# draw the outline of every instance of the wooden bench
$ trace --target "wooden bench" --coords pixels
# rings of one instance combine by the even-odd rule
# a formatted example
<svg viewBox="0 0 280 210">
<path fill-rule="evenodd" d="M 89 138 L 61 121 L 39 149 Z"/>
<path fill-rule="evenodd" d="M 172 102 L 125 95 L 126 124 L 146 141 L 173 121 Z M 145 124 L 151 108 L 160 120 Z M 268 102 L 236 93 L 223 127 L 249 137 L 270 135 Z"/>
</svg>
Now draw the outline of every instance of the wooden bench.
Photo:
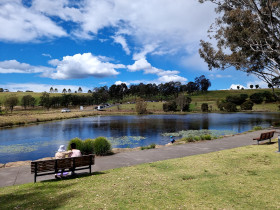
<svg viewBox="0 0 280 210">
<path fill-rule="evenodd" d="M 257 140 L 259 146 L 259 141 L 268 140 L 269 138 L 271 144 L 271 138 L 274 136 L 275 130 L 272 131 L 263 133 L 261 133 L 260 137 L 252 139 L 255 140 Z"/>
<path fill-rule="evenodd" d="M 64 170 L 65 172 L 69 172 L 71 171 L 73 175 L 75 171 L 80 170 L 89 169 L 89 173 L 91 174 L 91 165 L 94 165 L 95 159 L 95 155 L 90 154 L 92 155 L 85 155 L 81 157 L 74 157 L 70 158 L 58 159 L 39 161 L 32 161 L 31 164 L 31 174 L 34 174 L 34 184 L 36 181 L 37 176 L 42 176 L 46 175 L 55 174 L 59 172 L 59 170 Z"/>
</svg>

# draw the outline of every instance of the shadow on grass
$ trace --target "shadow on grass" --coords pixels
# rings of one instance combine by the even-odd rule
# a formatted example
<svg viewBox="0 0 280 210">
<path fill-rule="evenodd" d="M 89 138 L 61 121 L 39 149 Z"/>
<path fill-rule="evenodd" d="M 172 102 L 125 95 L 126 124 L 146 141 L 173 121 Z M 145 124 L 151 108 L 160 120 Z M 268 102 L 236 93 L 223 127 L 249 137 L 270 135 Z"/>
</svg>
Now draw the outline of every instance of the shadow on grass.
<svg viewBox="0 0 280 210">
<path fill-rule="evenodd" d="M 1 193 L 0 200 L 1 205 L 1 209 L 54 209 L 63 207 L 66 204 L 70 202 L 68 201 L 75 197 L 80 196 L 82 192 L 72 192 L 67 191 L 67 188 L 71 189 L 74 184 L 73 183 L 69 184 L 43 183 L 37 183 L 39 184 L 34 184 L 26 185 L 22 186 L 10 193 Z"/>
<path fill-rule="evenodd" d="M 70 175 L 62 178 L 49 180 L 44 180 L 40 182 L 44 183 L 53 182 L 57 182 L 61 180 L 69 180 L 79 178 L 90 177 L 88 176 L 98 175 L 107 174 L 104 172 L 100 172 L 96 171 L 98 172 L 94 172 L 90 174 L 91 173 L 86 172 L 78 173 L 73 174 L 75 175 Z"/>
</svg>

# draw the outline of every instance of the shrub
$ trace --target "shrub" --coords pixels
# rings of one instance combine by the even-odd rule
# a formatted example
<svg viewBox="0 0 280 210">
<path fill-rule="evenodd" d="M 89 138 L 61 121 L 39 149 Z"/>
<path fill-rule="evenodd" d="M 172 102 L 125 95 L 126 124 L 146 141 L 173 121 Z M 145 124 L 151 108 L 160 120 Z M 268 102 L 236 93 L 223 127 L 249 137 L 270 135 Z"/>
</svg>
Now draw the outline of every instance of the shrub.
<svg viewBox="0 0 280 210">
<path fill-rule="evenodd" d="M 172 102 L 167 102 L 163 104 L 163 109 L 165 112 L 172 111 L 176 111 L 177 110 L 177 106 L 175 101 L 170 101 Z"/>
<path fill-rule="evenodd" d="M 264 98 L 263 94 L 261 93 L 255 93 L 251 95 L 250 98 L 253 103 L 260 104 L 263 102 Z"/>
<path fill-rule="evenodd" d="M 194 140 L 197 141 L 201 140 L 200 136 L 196 136 L 195 135 Z"/>
<path fill-rule="evenodd" d="M 201 111 L 204 112 L 208 112 L 209 110 L 208 104 L 207 103 L 203 103 L 201 106 Z"/>
<path fill-rule="evenodd" d="M 241 110 L 252 110 L 252 109 L 254 105 L 255 104 L 251 101 L 249 100 L 247 101 L 242 104 L 241 104 L 240 108 L 241 106 Z"/>
<path fill-rule="evenodd" d="M 185 141 L 188 142 L 194 142 L 195 140 L 193 136 L 189 135 L 190 136 L 185 137 Z"/>
<path fill-rule="evenodd" d="M 92 154 L 94 153 L 94 139 L 87 139 L 83 141 L 82 149 L 81 153 L 85 155 Z"/>
<path fill-rule="evenodd" d="M 138 99 L 136 102 L 135 109 L 136 107 L 136 112 L 139 114 L 146 114 L 147 112 L 147 103 L 142 99 Z"/>
<path fill-rule="evenodd" d="M 255 131 L 264 129 L 260 126 L 254 126 L 253 129 Z"/>
<path fill-rule="evenodd" d="M 99 137 L 95 139 L 93 143 L 94 149 L 95 154 L 98 155 L 105 155 L 110 153 L 111 151 L 111 143 L 104 137 Z"/>
<path fill-rule="evenodd" d="M 264 93 L 263 91 L 263 97 L 265 98 L 265 102 L 275 102 L 276 100 L 275 101 L 275 96 L 270 92 L 269 91 L 265 91 Z"/>
<path fill-rule="evenodd" d="M 141 146 L 141 150 L 149 149 L 153 149 L 157 146 L 154 144 L 155 143 L 151 144 L 148 146 Z"/>
<path fill-rule="evenodd" d="M 71 150 L 71 144 L 74 143 L 76 144 L 76 149 L 78 149 L 82 151 L 83 149 L 83 142 L 80 138 L 76 137 L 77 138 L 74 138 L 69 141 L 67 149 L 70 150 Z"/>
<path fill-rule="evenodd" d="M 230 102 L 226 102 L 224 103 L 220 103 L 218 107 L 221 111 L 234 112 L 236 112 L 237 111 L 236 104 Z"/>
<path fill-rule="evenodd" d="M 248 97 L 248 95 L 246 94 L 239 94 L 241 95 L 227 96 L 226 98 L 226 102 L 230 102 L 236 104 L 236 105 L 240 105 L 245 102 L 245 101 Z"/>
</svg>

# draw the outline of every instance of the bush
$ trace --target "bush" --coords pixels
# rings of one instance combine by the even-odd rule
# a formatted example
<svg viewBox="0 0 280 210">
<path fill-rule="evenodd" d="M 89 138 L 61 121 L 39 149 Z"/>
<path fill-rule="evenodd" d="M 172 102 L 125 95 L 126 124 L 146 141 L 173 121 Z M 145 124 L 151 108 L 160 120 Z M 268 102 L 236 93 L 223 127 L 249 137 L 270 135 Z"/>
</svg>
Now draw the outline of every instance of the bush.
<svg viewBox="0 0 280 210">
<path fill-rule="evenodd" d="M 227 96 L 226 98 L 226 102 L 230 102 L 236 104 L 236 105 L 240 105 L 245 102 L 248 97 L 248 95 L 246 94 L 239 94 L 241 95 Z"/>
<path fill-rule="evenodd" d="M 83 155 L 93 154 L 94 152 L 94 139 L 87 139 L 83 141 L 82 150 L 83 151 L 81 151 Z"/>
<path fill-rule="evenodd" d="M 76 137 L 76 138 L 71 139 L 68 144 L 67 149 L 70 150 L 71 150 L 71 144 L 74 143 L 76 144 L 76 149 L 82 150 L 81 151 L 82 153 L 83 147 L 83 142 L 80 138 Z"/>
<path fill-rule="evenodd" d="M 142 99 L 138 99 L 136 102 L 136 106 L 135 104 L 137 114 L 147 114 L 147 103 Z"/>
<path fill-rule="evenodd" d="M 254 126 L 253 129 L 255 131 L 261 130 L 264 129 L 260 126 Z"/>
<path fill-rule="evenodd" d="M 95 139 L 93 143 L 94 149 L 95 154 L 98 155 L 105 155 L 110 153 L 111 151 L 111 143 L 104 137 L 99 137 Z"/>
<path fill-rule="evenodd" d="M 275 102 L 276 101 L 275 97 L 271 92 L 267 91 L 263 92 L 263 97 L 265 98 L 265 102 Z"/>
<path fill-rule="evenodd" d="M 253 103 L 260 104 L 263 102 L 264 98 L 263 94 L 261 93 L 255 93 L 251 95 L 250 98 Z"/>
<path fill-rule="evenodd" d="M 148 146 L 141 146 L 141 150 L 149 149 L 153 149 L 157 146 L 154 144 L 155 143 L 151 144 Z"/>
<path fill-rule="evenodd" d="M 252 110 L 252 109 L 254 105 L 255 104 L 251 101 L 249 100 L 247 101 L 242 104 L 241 104 L 240 108 L 241 106 L 241 110 Z"/>
<path fill-rule="evenodd" d="M 177 106 L 175 101 L 170 101 L 172 102 L 167 102 L 163 104 L 163 109 L 165 112 L 172 111 L 177 111 Z"/>
<path fill-rule="evenodd" d="M 220 103 L 218 106 L 218 108 L 222 111 L 232 112 L 236 112 L 237 111 L 236 104 L 229 102 L 223 102 L 225 103 Z"/>
<path fill-rule="evenodd" d="M 208 104 L 207 103 L 203 103 L 201 106 L 201 111 L 204 112 L 208 112 L 209 110 Z"/>
</svg>

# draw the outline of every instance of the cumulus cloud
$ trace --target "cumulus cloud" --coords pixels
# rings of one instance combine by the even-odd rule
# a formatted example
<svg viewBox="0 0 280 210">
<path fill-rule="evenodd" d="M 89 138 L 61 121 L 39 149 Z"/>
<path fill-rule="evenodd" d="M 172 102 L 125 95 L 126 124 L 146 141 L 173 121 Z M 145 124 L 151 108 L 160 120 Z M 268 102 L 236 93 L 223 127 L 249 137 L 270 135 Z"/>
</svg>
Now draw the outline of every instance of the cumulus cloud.
<svg viewBox="0 0 280 210">
<path fill-rule="evenodd" d="M 47 37 L 49 38 L 66 36 L 67 34 L 63 28 L 59 26 L 48 17 L 35 10 L 31 8 L 25 7 L 20 0 L 11 0 L 9 1 L 4 1 L 0 3 L 0 40 L 6 41 L 19 42 L 23 42 L 32 41 Z"/>
<path fill-rule="evenodd" d="M 40 66 L 33 66 L 29 64 L 23 63 L 21 63 L 15 60 L 7 60 L 5 61 L 1 61 L 0 64 L 0 73 L 26 73 L 24 74 L 33 73 L 42 73 L 42 72 L 51 70 L 51 68 Z"/>
<path fill-rule="evenodd" d="M 130 50 L 124 37 L 122 36 L 114 36 L 111 38 L 113 38 L 115 43 L 117 43 L 121 44 L 121 45 L 123 49 L 126 53 L 128 55 L 130 54 Z"/>
<path fill-rule="evenodd" d="M 120 84 L 124 83 L 128 86 L 131 84 L 129 82 L 117 81 L 116 80 L 115 85 L 122 85 Z"/>
<path fill-rule="evenodd" d="M 71 89 L 72 92 L 77 91 L 79 88 L 80 87 L 82 88 L 83 92 L 87 92 L 89 90 L 93 88 L 93 87 L 82 86 L 68 85 L 60 85 L 52 84 L 54 85 L 47 84 L 29 83 L 11 83 L 7 84 L 1 85 L 4 89 L 8 89 L 12 92 L 21 91 L 26 92 L 24 91 L 29 90 L 35 92 L 49 92 L 50 88 L 53 87 L 53 89 L 57 88 L 60 94 L 65 87 L 66 90 Z"/>
<path fill-rule="evenodd" d="M 173 71 L 167 70 L 167 71 L 160 69 L 157 68 L 152 66 L 145 58 L 141 58 L 143 59 L 138 60 L 137 59 L 133 65 L 128 65 L 127 67 L 129 71 L 133 72 L 143 70 L 145 74 L 155 74 L 159 76 L 173 75 L 181 73 L 178 71 Z"/>
<path fill-rule="evenodd" d="M 50 72 L 46 72 L 42 75 L 54 79 L 73 79 L 91 77 L 101 78 L 106 77 L 115 76 L 120 73 L 115 69 L 124 68 L 126 67 L 121 64 L 115 64 L 103 61 L 104 57 L 95 56 L 90 53 L 86 53 L 82 54 L 78 54 L 71 56 L 66 56 L 61 60 L 53 59 L 49 63 L 56 66 L 55 71 Z"/>
</svg>

